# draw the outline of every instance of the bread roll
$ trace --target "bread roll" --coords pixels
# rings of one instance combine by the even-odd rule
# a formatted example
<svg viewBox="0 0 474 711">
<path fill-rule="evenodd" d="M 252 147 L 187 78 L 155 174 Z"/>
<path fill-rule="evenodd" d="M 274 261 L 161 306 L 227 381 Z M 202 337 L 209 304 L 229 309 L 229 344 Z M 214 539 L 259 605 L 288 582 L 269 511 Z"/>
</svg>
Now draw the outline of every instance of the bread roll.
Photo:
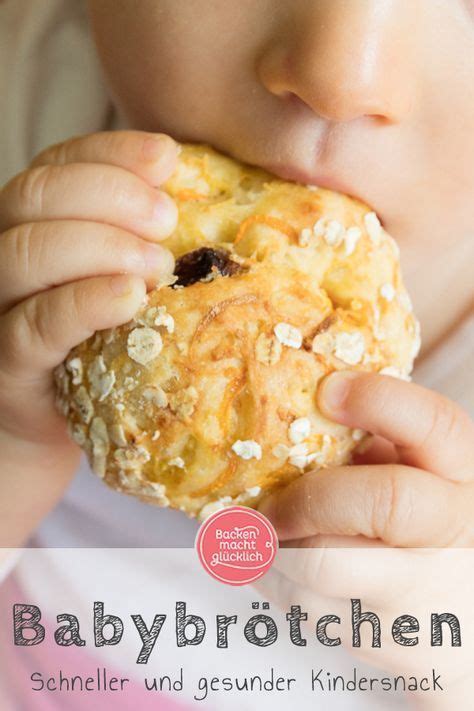
<svg viewBox="0 0 474 711">
<path fill-rule="evenodd" d="M 151 292 L 133 320 L 119 328 L 101 332 L 74 349 L 56 373 L 59 407 L 68 419 L 71 436 L 87 453 L 94 472 L 113 488 L 160 506 L 170 506 L 202 519 L 217 508 L 232 504 L 255 506 L 263 495 L 308 471 L 347 463 L 366 433 L 327 420 L 318 409 L 316 397 L 319 381 L 334 370 L 351 369 L 408 378 L 419 347 L 419 329 L 400 275 L 398 248 L 369 207 L 354 199 L 328 190 L 283 181 L 261 170 L 238 163 L 204 146 L 184 145 L 176 171 L 164 187 L 179 206 L 178 228 L 164 243 L 177 257 L 174 283 L 160 284 Z"/>
</svg>

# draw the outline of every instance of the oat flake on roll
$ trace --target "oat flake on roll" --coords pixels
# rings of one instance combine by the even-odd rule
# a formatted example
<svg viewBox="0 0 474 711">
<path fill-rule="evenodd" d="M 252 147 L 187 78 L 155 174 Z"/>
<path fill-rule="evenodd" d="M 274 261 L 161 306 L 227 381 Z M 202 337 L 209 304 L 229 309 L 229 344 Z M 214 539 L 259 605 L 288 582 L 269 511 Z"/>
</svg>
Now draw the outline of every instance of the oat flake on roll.
<svg viewBox="0 0 474 711">
<path fill-rule="evenodd" d="M 234 503 L 255 506 L 265 494 L 310 470 L 349 463 L 354 449 L 362 444 L 366 434 L 326 420 L 316 406 L 317 383 L 332 371 L 350 368 L 408 379 L 419 347 L 419 328 L 401 279 L 398 248 L 370 207 L 354 199 L 327 190 L 286 182 L 258 169 L 242 165 L 204 146 L 184 145 L 176 172 L 164 187 L 179 205 L 178 229 L 164 243 L 177 257 L 175 278 L 151 291 L 134 320 L 118 328 L 98 333 L 74 349 L 56 372 L 59 408 L 67 417 L 72 438 L 86 451 L 94 472 L 113 488 L 158 505 L 177 508 L 203 519 L 209 512 Z"/>
</svg>

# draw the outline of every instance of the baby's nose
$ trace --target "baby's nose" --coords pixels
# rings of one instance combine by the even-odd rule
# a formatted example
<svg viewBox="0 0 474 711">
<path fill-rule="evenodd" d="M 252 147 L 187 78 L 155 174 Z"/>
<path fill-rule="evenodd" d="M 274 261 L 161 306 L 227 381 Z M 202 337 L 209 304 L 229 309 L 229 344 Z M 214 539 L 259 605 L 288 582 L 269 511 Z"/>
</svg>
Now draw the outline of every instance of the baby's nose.
<svg viewBox="0 0 474 711">
<path fill-rule="evenodd" d="M 296 97 L 318 115 L 330 121 L 343 122 L 366 116 L 381 118 L 391 123 L 401 122 L 413 109 L 416 81 L 416 53 L 417 20 L 419 23 L 419 0 L 319 0 L 315 2 L 306 1 L 288 4 L 290 14 L 285 17 L 285 24 L 263 54 L 258 67 L 260 79 L 269 92 L 284 99 Z"/>
</svg>

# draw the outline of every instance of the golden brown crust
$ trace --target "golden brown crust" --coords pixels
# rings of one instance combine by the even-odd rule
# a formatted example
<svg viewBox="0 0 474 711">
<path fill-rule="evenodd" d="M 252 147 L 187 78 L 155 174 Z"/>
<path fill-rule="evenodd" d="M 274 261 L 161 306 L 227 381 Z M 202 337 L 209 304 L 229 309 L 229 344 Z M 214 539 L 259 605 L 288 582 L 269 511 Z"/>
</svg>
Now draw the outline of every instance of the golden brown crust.
<svg viewBox="0 0 474 711">
<path fill-rule="evenodd" d="M 73 350 L 57 374 L 59 404 L 68 417 L 72 436 L 87 452 L 94 470 L 112 487 L 159 505 L 168 505 L 202 517 L 217 507 L 231 503 L 255 505 L 265 492 L 300 475 L 305 470 L 346 463 L 364 434 L 327 421 L 316 408 L 316 392 L 320 379 L 333 370 L 351 368 L 408 377 L 419 345 L 418 327 L 401 280 L 397 247 L 368 207 L 343 195 L 279 180 L 262 171 L 243 166 L 202 146 L 184 146 L 177 171 L 165 187 L 179 204 L 178 230 L 165 242 L 177 257 L 203 247 L 225 250 L 235 265 L 228 273 L 222 265 L 222 255 L 213 259 L 209 274 L 188 286 L 163 285 L 151 292 L 135 319 L 122 327 L 98 334 Z M 183 280 L 189 278 L 189 264 L 185 264 Z"/>
</svg>

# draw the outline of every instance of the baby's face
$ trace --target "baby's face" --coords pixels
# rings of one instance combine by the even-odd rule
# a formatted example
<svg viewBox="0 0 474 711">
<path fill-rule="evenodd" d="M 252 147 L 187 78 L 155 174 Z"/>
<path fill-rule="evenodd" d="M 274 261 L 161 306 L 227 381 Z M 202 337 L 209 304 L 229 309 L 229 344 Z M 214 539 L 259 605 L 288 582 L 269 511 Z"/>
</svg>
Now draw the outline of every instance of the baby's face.
<svg viewBox="0 0 474 711">
<path fill-rule="evenodd" d="M 135 128 L 165 132 L 184 141 L 208 142 L 223 151 L 288 178 L 329 187 L 361 197 L 377 210 L 387 228 L 402 244 L 416 265 L 424 253 L 442 253 L 466 236 L 474 221 L 474 0 L 238 0 L 89 0 L 90 12 L 99 50 L 113 94 Z"/>
</svg>

